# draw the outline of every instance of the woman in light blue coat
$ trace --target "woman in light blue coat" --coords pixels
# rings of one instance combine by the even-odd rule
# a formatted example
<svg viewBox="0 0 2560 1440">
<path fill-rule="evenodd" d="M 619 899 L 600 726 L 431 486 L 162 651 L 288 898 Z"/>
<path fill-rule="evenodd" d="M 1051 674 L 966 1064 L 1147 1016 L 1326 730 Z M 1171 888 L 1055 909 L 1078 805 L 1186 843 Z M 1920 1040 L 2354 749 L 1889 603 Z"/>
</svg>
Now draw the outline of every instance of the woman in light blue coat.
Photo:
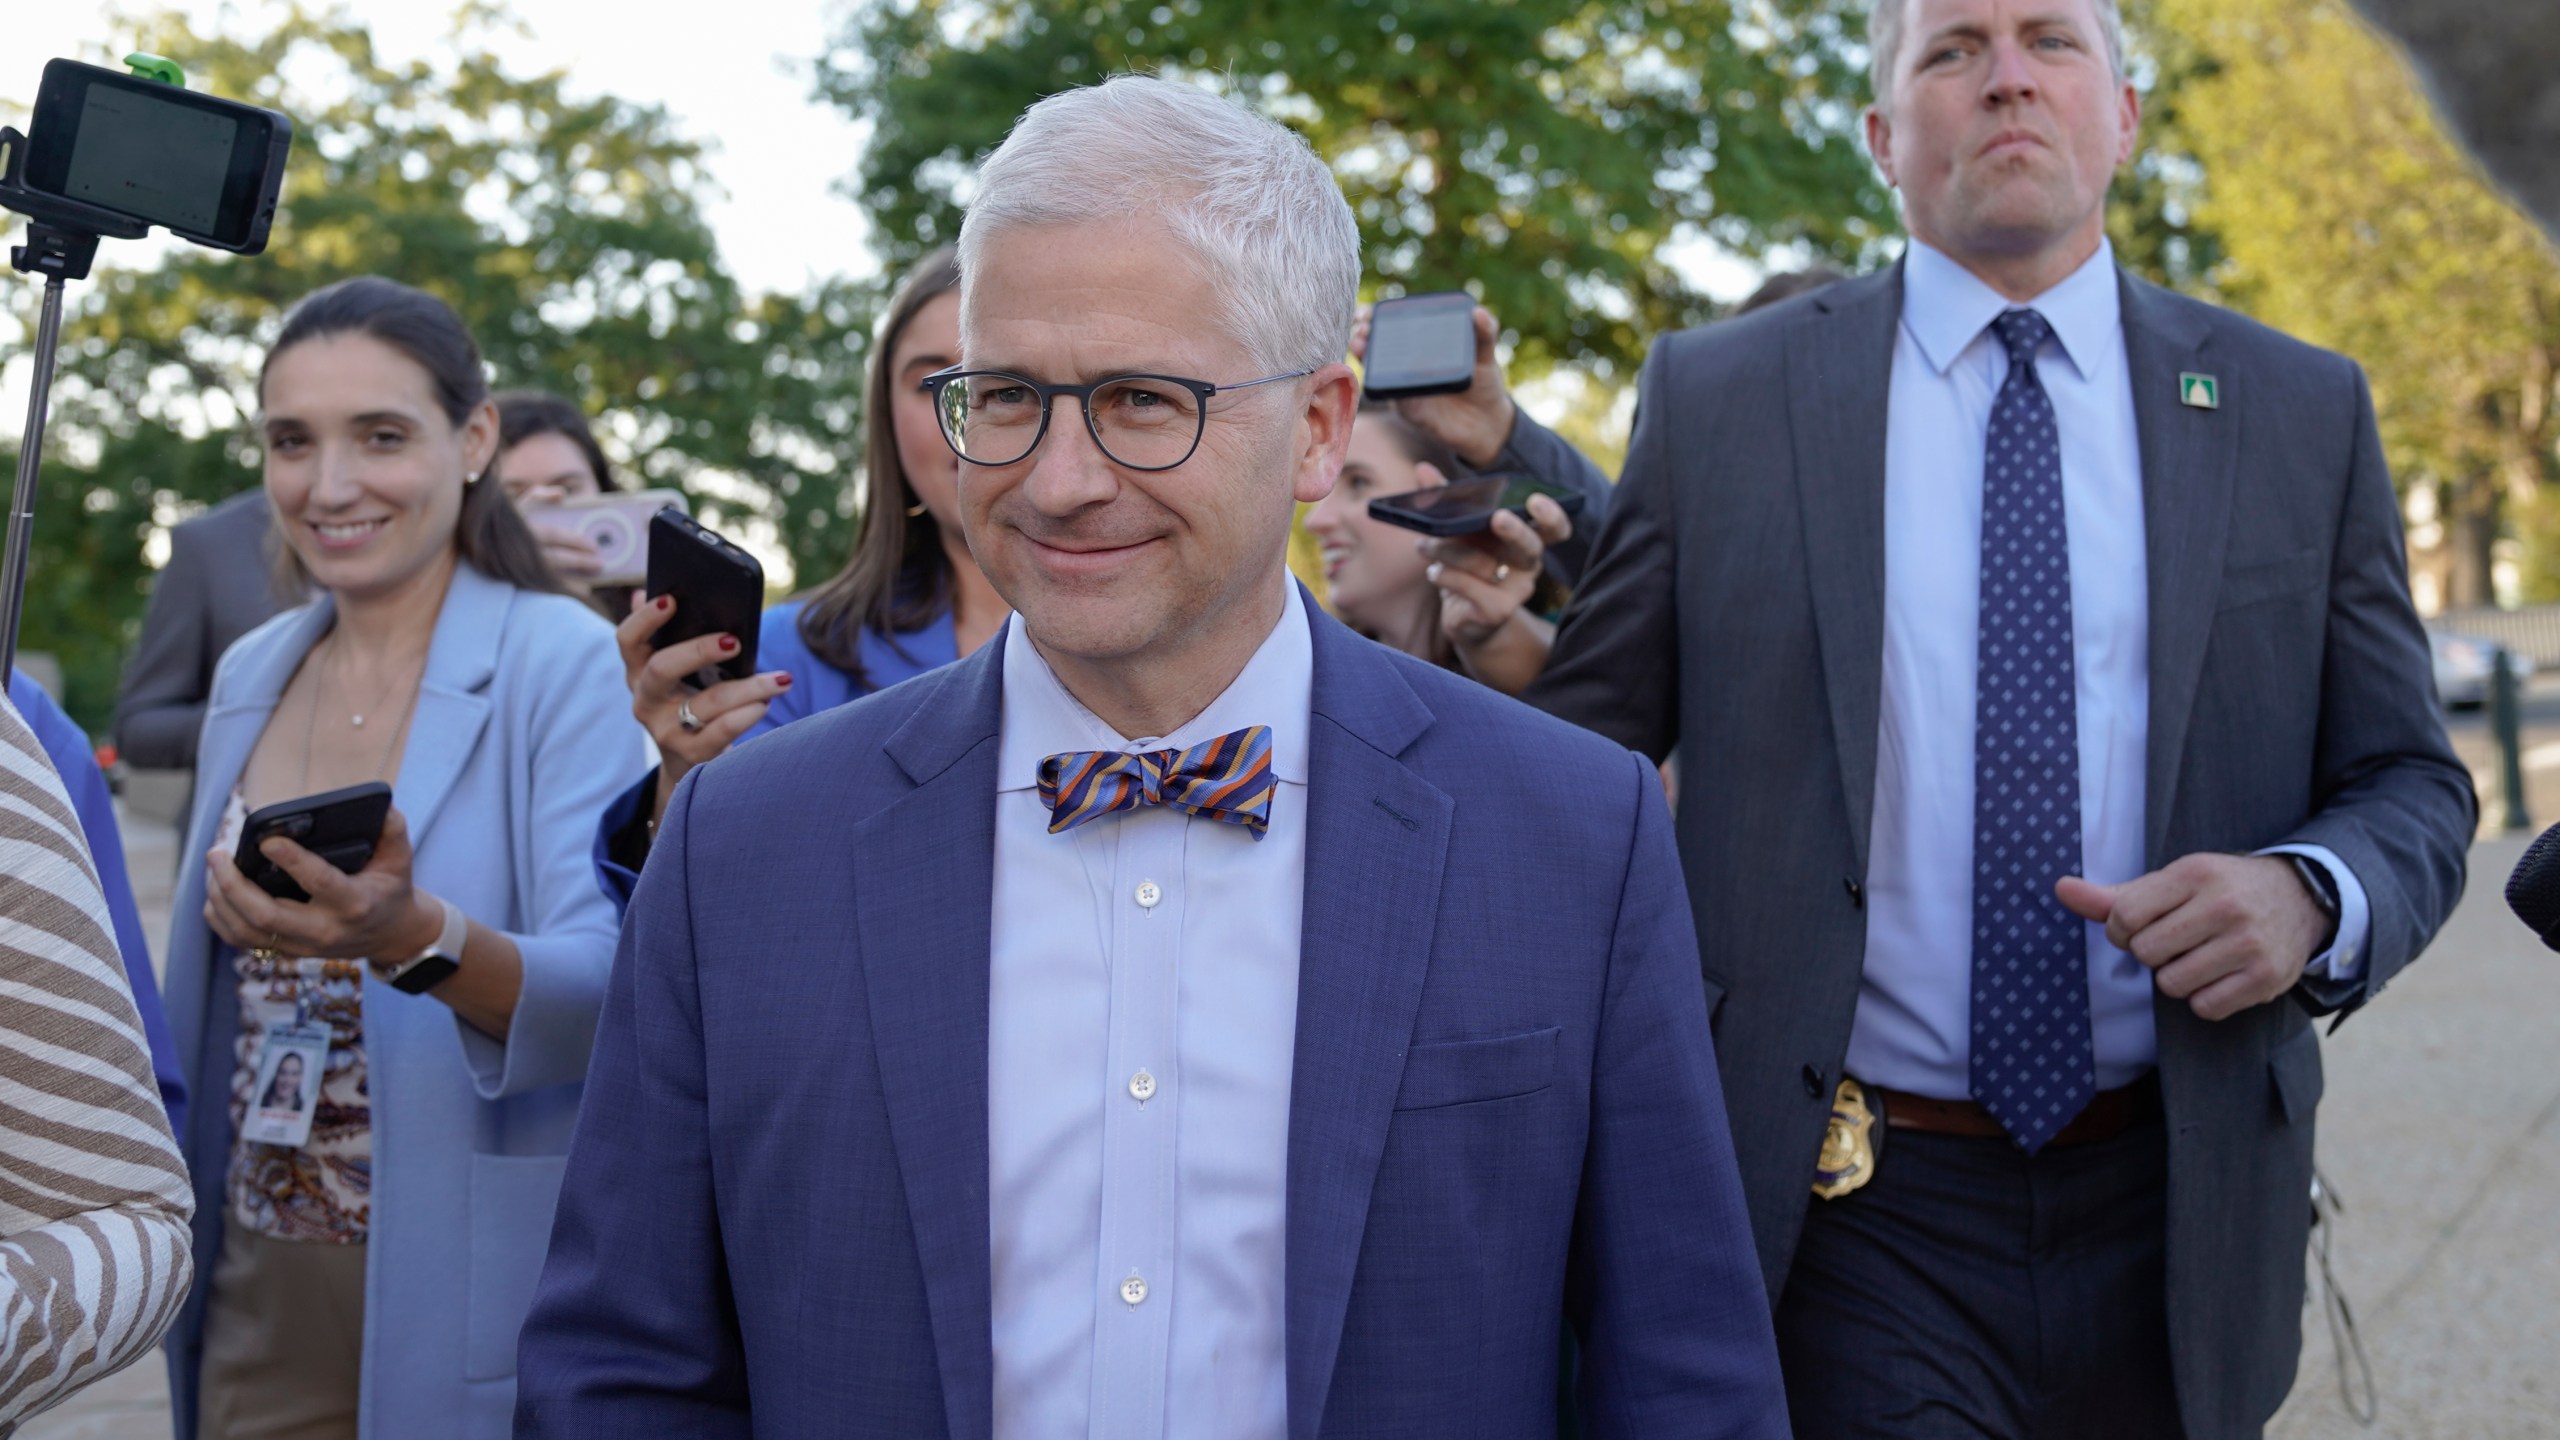
<svg viewBox="0 0 2560 1440">
<path fill-rule="evenodd" d="M 387 281 L 361 278 L 314 293 L 289 315 L 260 380 L 267 488 L 290 554 L 322 596 L 247 635 L 221 660 L 203 729 L 195 807 L 166 966 L 169 1015 L 196 1102 L 183 1143 L 197 1189 L 196 1284 L 168 1341 L 179 1437 L 499 1437 L 509 1433 L 517 1335 L 542 1259 L 618 925 L 585 857 L 600 811 L 648 765 L 609 627 L 560 588 L 489 469 L 498 434 L 476 345 L 442 301 Z M 371 780 L 392 782 L 395 810 L 365 868 L 346 876 L 285 839 L 261 845 L 312 897 L 279 901 L 247 880 L 233 860 L 247 811 Z M 243 1125 L 258 1079 L 295 1052 L 319 1061 L 322 1083 L 307 1120 L 263 1110 Z"/>
</svg>

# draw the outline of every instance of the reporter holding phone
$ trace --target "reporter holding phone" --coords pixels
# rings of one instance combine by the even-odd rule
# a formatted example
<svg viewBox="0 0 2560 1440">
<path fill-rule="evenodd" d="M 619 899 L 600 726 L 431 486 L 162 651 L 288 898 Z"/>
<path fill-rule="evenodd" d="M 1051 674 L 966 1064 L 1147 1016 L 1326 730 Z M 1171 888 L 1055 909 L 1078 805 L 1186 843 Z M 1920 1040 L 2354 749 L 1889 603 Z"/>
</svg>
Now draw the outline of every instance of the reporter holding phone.
<svg viewBox="0 0 2560 1440">
<path fill-rule="evenodd" d="M 1003 626 L 1011 611 L 972 558 L 959 523 L 957 461 L 943 441 L 923 377 L 957 360 L 959 270 L 948 247 L 928 254 L 901 280 L 871 351 L 866 389 L 867 444 L 862 515 L 852 555 L 845 568 L 818 588 L 766 610 L 757 636 L 759 673 L 696 691 L 683 678 L 736 654 L 732 637 L 714 634 L 653 650 L 653 639 L 682 606 L 683 597 L 641 598 L 616 630 L 634 714 L 656 742 L 660 766 L 650 780 L 618 798 L 605 816 L 596 843 L 597 876 L 617 904 L 628 904 L 667 800 L 684 774 L 747 739 L 939 667 L 977 650 Z"/>
<path fill-rule="evenodd" d="M 499 447 L 492 474 L 521 512 L 618 491 L 619 485 L 582 409 L 566 398 L 543 391 L 511 390 L 494 395 L 499 427 Z M 532 530 L 554 572 L 574 586 L 587 586 L 600 574 L 596 545 L 575 531 L 531 523 Z M 628 592 L 618 597 L 623 605 L 606 617 L 617 620 L 628 607 Z"/>
<path fill-rule="evenodd" d="M 588 876 L 584 852 L 598 812 L 645 764 L 605 623 L 560 588 L 523 520 L 488 474 L 500 435 L 476 344 L 441 300 L 369 277 L 321 289 L 290 312 L 259 380 L 266 481 L 288 557 L 320 597 L 243 637 L 220 664 L 200 745 L 199 783 L 168 957 L 168 1013 L 199 1101 L 182 1142 L 197 1190 L 196 1283 L 167 1345 L 180 1436 L 507 1434 L 516 1338 L 542 1251 L 616 937 L 617 916 Z M 392 784 L 396 801 L 363 868 L 349 876 L 283 838 L 257 846 L 313 898 L 281 901 L 244 878 L 233 856 L 248 811 L 376 780 Z M 323 1058 L 317 1101 L 283 1144 L 240 1138 L 259 1070 L 293 1048 Z"/>
<path fill-rule="evenodd" d="M 1426 553 L 1433 541 L 1370 515 L 1370 500 L 1439 487 L 1469 472 L 1451 447 L 1406 419 L 1386 401 L 1366 400 L 1357 412 L 1343 469 L 1333 491 L 1306 512 L 1303 524 L 1319 541 L 1330 606 L 1355 632 L 1513 694 L 1533 679 L 1552 640 L 1552 626 L 1539 612 L 1560 608 L 1564 590 L 1541 565 L 1546 546 L 1570 540 L 1574 523 L 1553 500 L 1539 495 L 1529 501 L 1529 520 L 1498 510 L 1488 532 L 1453 543 L 1469 549 L 1499 546 L 1502 560 L 1486 562 L 1485 578 L 1448 576 Z"/>
</svg>

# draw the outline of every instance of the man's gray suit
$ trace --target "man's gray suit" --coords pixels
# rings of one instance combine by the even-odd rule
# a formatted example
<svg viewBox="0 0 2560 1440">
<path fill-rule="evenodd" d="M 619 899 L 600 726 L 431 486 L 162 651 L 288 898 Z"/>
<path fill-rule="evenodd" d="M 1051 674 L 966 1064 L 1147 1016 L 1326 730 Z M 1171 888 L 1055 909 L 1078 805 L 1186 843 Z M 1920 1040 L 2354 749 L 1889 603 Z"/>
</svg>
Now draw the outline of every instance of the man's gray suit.
<svg viewBox="0 0 2560 1440">
<path fill-rule="evenodd" d="M 126 763 L 144 769 L 191 769 L 217 662 L 233 641 L 297 601 L 284 594 L 275 579 L 272 511 L 262 488 L 238 494 L 172 529 L 170 559 L 155 582 L 136 647 L 128 661 L 115 717 L 115 741 Z"/>
<path fill-rule="evenodd" d="M 2299 1352 L 2313 1124 L 2323 1073 L 2310 1012 L 2361 1006 L 2424 948 L 2459 897 L 2476 807 L 2467 772 L 2450 753 L 2432 696 L 2427 646 L 2407 595 L 2401 529 L 2360 369 L 2234 315 L 2123 277 L 2122 310 L 2142 465 L 2150 605 L 2146 868 L 2198 851 L 2245 852 L 2290 840 L 2327 846 L 2357 874 L 2372 905 L 2360 982 L 2206 1023 L 2180 1002 L 2157 998 L 2158 1065 L 2169 1138 L 2168 1280 L 2172 1360 L 2183 1418 L 2194 1440 L 2254 1435 L 2288 1392 Z M 1860 989 L 1867 921 L 1862 914 L 1881 707 L 1887 390 L 1902 292 L 1899 267 L 1725 323 L 1664 338 L 1646 366 L 1626 475 L 1533 702 L 1655 757 L 1680 750 L 1679 830 L 1721 1067 L 1759 1251 L 1774 1302 L 1785 1286 Z M 2182 405 L 2180 375 L 2216 376 L 2219 409 Z"/>
</svg>

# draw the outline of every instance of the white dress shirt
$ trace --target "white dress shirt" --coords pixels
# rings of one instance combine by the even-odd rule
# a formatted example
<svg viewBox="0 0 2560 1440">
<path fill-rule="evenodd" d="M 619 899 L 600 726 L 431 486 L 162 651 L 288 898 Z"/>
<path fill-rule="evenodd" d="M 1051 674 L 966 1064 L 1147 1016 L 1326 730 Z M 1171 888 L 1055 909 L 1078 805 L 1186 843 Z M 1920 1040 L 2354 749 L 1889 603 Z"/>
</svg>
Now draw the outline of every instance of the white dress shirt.
<svg viewBox="0 0 2560 1440">
<path fill-rule="evenodd" d="M 1071 697 L 1013 618 L 1004 658 L 993 898 L 988 1075 L 994 1427 L 997 1440 L 1275 1438 L 1286 1434 L 1284 1256 L 1287 1147 L 1304 879 L 1312 643 L 1298 588 L 1287 580 L 1282 618 L 1230 687 L 1171 736 L 1127 741 Z M 1265 836 L 1161 806 L 1120 812 L 1054 836 L 1035 784 L 1042 759 L 1057 752 L 1176 750 L 1255 723 L 1271 727 L 1277 787 Z"/>
<path fill-rule="evenodd" d="M 2141 463 L 2117 276 L 2108 244 L 2053 289 L 2019 308 L 1942 253 L 1914 240 L 1907 249 L 1888 401 L 1885 503 L 1885 625 L 1878 760 L 1866 895 L 1867 955 L 1846 1068 L 1866 1082 L 1941 1099 L 1969 1097 L 1975 730 L 1983 463 L 1989 412 L 2010 368 L 2006 349 L 1987 327 L 2008 308 L 2037 309 L 2054 329 L 2036 365 L 2058 425 L 2069 555 L 2085 879 L 2114 885 L 2144 874 L 2149 602 Z M 2092 925 L 2085 927 L 2097 1087 L 2107 1090 L 2134 1081 L 2156 1064 L 2152 973 Z M 2352 979 L 2367 924 L 2367 898 L 2351 870 L 2321 846 L 2282 846 L 2324 865 L 2341 893 L 2337 942 L 2312 966 L 2335 979 Z"/>
</svg>

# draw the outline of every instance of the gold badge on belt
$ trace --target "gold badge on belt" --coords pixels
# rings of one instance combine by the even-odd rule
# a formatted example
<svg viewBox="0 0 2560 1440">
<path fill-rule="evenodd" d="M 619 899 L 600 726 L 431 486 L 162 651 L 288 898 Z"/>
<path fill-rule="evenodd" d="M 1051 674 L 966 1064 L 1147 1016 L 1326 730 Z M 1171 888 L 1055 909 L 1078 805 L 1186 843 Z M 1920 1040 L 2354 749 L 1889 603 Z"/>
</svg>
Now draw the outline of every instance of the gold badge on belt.
<svg viewBox="0 0 2560 1440">
<path fill-rule="evenodd" d="M 1811 1188 L 1816 1196 L 1832 1200 L 1861 1188 L 1872 1180 L 1883 1135 L 1878 1110 L 1859 1081 L 1843 1076 L 1837 1087 L 1817 1165 L 1817 1174 Z"/>
</svg>

